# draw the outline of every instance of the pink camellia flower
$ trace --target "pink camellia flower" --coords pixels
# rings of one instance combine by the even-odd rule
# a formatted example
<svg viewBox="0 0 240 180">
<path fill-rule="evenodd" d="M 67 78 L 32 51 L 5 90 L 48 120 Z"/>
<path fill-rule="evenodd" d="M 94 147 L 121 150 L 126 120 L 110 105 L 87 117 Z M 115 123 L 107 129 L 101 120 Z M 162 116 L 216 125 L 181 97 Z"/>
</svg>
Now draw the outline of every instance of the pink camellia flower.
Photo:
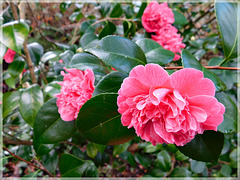
<svg viewBox="0 0 240 180">
<path fill-rule="evenodd" d="M 63 63 L 63 60 L 61 59 L 60 58 L 59 63 Z"/>
<path fill-rule="evenodd" d="M 158 32 L 160 28 L 166 25 L 166 24 L 170 24 L 174 22 L 174 15 L 172 11 L 168 6 L 166 2 L 161 4 L 155 1 L 151 1 L 153 2 L 150 2 L 144 11 L 144 12 L 142 16 L 142 24 L 144 28 L 145 28 L 147 32 Z"/>
<path fill-rule="evenodd" d="M 74 68 L 70 69 L 63 68 L 70 74 L 66 74 L 62 71 L 61 73 L 64 77 L 63 82 L 60 82 L 61 88 L 61 93 L 54 95 L 58 98 L 56 102 L 56 103 L 58 107 L 58 111 L 63 121 L 71 121 L 77 118 L 80 109 L 85 102 L 91 98 L 94 90 L 94 83 L 95 79 L 93 71 L 91 69 L 87 69 L 84 71 L 79 70 Z"/>
<path fill-rule="evenodd" d="M 159 29 L 159 30 L 156 34 L 151 36 L 153 40 L 159 43 L 162 47 L 175 53 L 175 55 L 174 60 L 178 60 L 180 57 L 177 53 L 181 53 L 181 48 L 185 48 L 185 44 L 183 43 L 182 42 L 183 38 L 180 37 L 180 34 L 176 33 L 179 31 L 175 27 L 169 24 L 167 24 L 167 25 Z"/>
<path fill-rule="evenodd" d="M 178 146 L 182 146 L 191 141 L 197 133 L 202 134 L 206 130 L 217 130 L 217 126 L 220 125 L 223 120 L 223 115 L 225 111 L 225 107 L 214 98 L 215 92 L 215 86 L 211 80 L 204 77 L 202 72 L 198 70 L 190 68 L 186 68 L 178 71 L 170 75 L 160 66 L 156 64 L 148 64 L 145 66 L 139 65 L 132 69 L 129 75 L 123 82 L 119 91 L 119 95 L 117 101 L 119 114 L 122 114 L 121 121 L 124 126 L 133 127 L 135 130 L 137 135 L 143 139 L 151 142 L 154 146 L 158 143 L 168 143 L 175 144 Z"/>
<path fill-rule="evenodd" d="M 16 52 L 9 48 L 5 54 L 3 58 L 4 59 L 6 63 L 12 63 L 14 59 L 14 57 L 16 53 Z"/>
</svg>

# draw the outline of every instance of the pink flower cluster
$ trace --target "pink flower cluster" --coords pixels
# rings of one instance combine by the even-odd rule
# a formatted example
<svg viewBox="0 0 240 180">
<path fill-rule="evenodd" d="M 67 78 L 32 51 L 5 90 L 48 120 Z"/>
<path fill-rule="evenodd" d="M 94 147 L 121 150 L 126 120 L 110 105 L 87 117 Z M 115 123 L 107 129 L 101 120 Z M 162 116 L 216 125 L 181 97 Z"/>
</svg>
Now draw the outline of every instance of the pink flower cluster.
<svg viewBox="0 0 240 180">
<path fill-rule="evenodd" d="M 91 69 L 87 69 L 84 71 L 79 70 L 74 68 L 70 69 L 63 68 L 70 74 L 66 74 L 62 71 L 61 73 L 64 77 L 63 82 L 60 82 L 61 88 L 61 93 L 54 95 L 58 98 L 56 102 L 56 103 L 58 107 L 58 111 L 63 121 L 71 121 L 77 118 L 80 109 L 85 102 L 91 98 L 94 90 L 94 83 L 95 79 L 93 71 Z"/>
<path fill-rule="evenodd" d="M 128 126 L 128 128 L 134 128 L 138 136 L 147 141 L 149 141 L 154 145 L 158 143 L 168 143 L 175 144 L 178 146 L 182 146 L 191 141 L 197 133 L 202 134 L 206 130 L 217 130 L 217 126 L 220 125 L 223 120 L 223 115 L 225 111 L 225 107 L 214 98 L 215 92 L 215 86 L 211 80 L 204 77 L 202 72 L 196 69 L 188 68 L 180 70 L 170 75 L 160 66 L 156 64 L 148 64 L 145 66 L 139 65 L 132 69 L 129 75 L 123 82 L 119 91 L 119 95 L 117 101 L 119 114 L 122 114 L 121 121 L 124 126 Z"/>
<path fill-rule="evenodd" d="M 6 63 L 12 63 L 14 59 L 14 57 L 16 53 L 16 52 L 9 48 L 5 54 L 3 58 L 4 59 Z"/>
<path fill-rule="evenodd" d="M 174 15 L 172 11 L 168 6 L 166 2 L 161 4 L 155 1 L 151 1 L 144 11 L 143 15 L 142 16 L 142 24 L 144 28 L 145 28 L 147 32 L 153 32 L 157 35 L 152 35 L 152 39 L 159 43 L 162 47 L 175 53 L 175 55 L 174 60 L 178 60 L 180 57 L 177 53 L 181 53 L 181 48 L 185 48 L 185 44 L 181 42 L 183 38 L 180 37 L 180 34 L 177 33 L 178 31 L 175 27 L 171 25 L 174 21 Z"/>
</svg>

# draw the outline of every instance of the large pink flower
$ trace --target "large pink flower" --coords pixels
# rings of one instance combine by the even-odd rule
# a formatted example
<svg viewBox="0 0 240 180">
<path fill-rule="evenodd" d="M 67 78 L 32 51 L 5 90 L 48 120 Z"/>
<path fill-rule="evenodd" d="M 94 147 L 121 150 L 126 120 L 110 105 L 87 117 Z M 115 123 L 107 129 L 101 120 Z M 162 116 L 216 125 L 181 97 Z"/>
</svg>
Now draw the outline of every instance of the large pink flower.
<svg viewBox="0 0 240 180">
<path fill-rule="evenodd" d="M 152 142 L 152 144 L 163 143 L 170 143 L 182 146 L 191 141 L 197 133 L 202 134 L 206 130 L 217 130 L 217 126 L 220 125 L 223 120 L 223 115 L 225 111 L 225 107 L 214 98 L 215 92 L 215 86 L 211 80 L 204 77 L 202 72 L 198 70 L 190 68 L 183 69 L 176 72 L 169 76 L 167 72 L 160 66 L 155 64 L 147 64 L 145 67 L 141 65 L 137 66 L 131 70 L 130 75 L 123 82 L 119 91 L 119 95 L 117 101 L 119 114 L 122 114 L 121 121 L 124 126 L 133 127 L 138 135 L 144 140 Z"/>
<path fill-rule="evenodd" d="M 181 40 L 184 39 L 179 36 L 181 35 L 177 33 L 178 31 L 175 27 L 170 24 L 168 24 L 163 27 L 159 29 L 159 31 L 155 34 L 157 35 L 151 35 L 152 39 L 159 43 L 162 47 L 175 53 L 181 53 L 181 48 L 185 48 L 185 44 L 181 42 L 183 41 Z M 177 54 L 175 54 L 174 60 L 177 60 L 181 57 Z"/>
<path fill-rule="evenodd" d="M 145 28 L 147 32 L 158 32 L 160 28 L 170 23 L 170 24 L 174 22 L 174 15 L 172 11 L 168 6 L 166 2 L 161 4 L 155 1 L 151 1 L 153 2 L 150 2 L 144 11 L 143 15 L 142 16 L 142 24 L 144 28 Z"/>
<path fill-rule="evenodd" d="M 16 53 L 16 52 L 9 48 L 5 54 L 3 58 L 4 59 L 6 63 L 12 63 L 14 59 L 14 57 Z"/>
<path fill-rule="evenodd" d="M 61 93 L 54 96 L 58 98 L 56 102 L 56 103 L 58 107 L 58 111 L 61 116 L 62 120 L 67 121 L 71 121 L 77 118 L 80 109 L 85 102 L 91 98 L 94 90 L 94 83 L 95 79 L 93 71 L 89 69 L 87 69 L 84 71 L 79 70 L 74 68 L 70 69 L 63 68 L 70 74 L 66 74 L 62 71 L 61 73 L 64 77 L 63 82 L 60 82 L 61 88 Z"/>
</svg>

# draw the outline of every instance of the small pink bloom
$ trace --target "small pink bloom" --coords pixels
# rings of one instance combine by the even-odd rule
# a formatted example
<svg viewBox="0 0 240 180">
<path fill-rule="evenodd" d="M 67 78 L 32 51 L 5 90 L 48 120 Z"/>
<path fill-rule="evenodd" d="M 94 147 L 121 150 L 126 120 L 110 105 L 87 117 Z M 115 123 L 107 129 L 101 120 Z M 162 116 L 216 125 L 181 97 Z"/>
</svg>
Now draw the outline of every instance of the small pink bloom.
<svg viewBox="0 0 240 180">
<path fill-rule="evenodd" d="M 23 69 L 22 73 L 24 73 L 28 70 L 25 69 Z"/>
<path fill-rule="evenodd" d="M 4 59 L 6 63 L 12 63 L 14 59 L 14 57 L 16 53 L 16 52 L 9 48 L 3 58 Z"/>
<path fill-rule="evenodd" d="M 80 109 L 85 102 L 91 98 L 94 90 L 94 83 L 95 79 L 93 71 L 91 69 L 87 69 L 84 71 L 79 70 L 74 68 L 70 69 L 63 68 L 70 74 L 66 74 L 62 71 L 61 73 L 64 77 L 63 82 L 60 82 L 61 88 L 61 93 L 54 95 L 58 98 L 56 102 L 56 103 L 58 107 L 58 111 L 63 121 L 71 121 L 77 118 Z"/>
<path fill-rule="evenodd" d="M 59 63 L 63 63 L 63 60 L 61 59 L 60 58 Z"/>
<path fill-rule="evenodd" d="M 2 104 L 2 101 L 0 101 L 0 104 Z"/>
<path fill-rule="evenodd" d="M 111 67 L 112 70 L 117 71 L 115 68 Z"/>
<path fill-rule="evenodd" d="M 190 68 L 186 68 L 178 71 L 170 75 L 160 66 L 156 64 L 148 64 L 145 66 L 139 65 L 132 69 L 129 75 L 123 82 L 119 91 L 119 95 L 117 101 L 119 114 L 122 114 L 121 121 L 124 126 L 133 127 L 135 130 L 137 135 L 143 139 L 150 142 L 154 145 L 158 143 L 168 143 L 175 144 L 178 146 L 182 146 L 191 141 L 197 133 L 202 134 L 206 130 L 212 130 L 217 131 L 217 126 L 221 124 L 223 120 L 223 115 L 225 111 L 225 107 L 214 98 L 215 92 L 215 86 L 211 80 L 204 77 L 202 72 L 198 70 Z"/>
<path fill-rule="evenodd" d="M 168 6 L 166 2 L 161 4 L 155 1 L 151 1 L 153 2 L 150 2 L 144 11 L 144 12 L 142 16 L 142 24 L 144 28 L 145 28 L 147 32 L 158 32 L 159 29 L 167 24 L 170 24 L 174 22 L 174 15 L 172 11 Z"/>
<path fill-rule="evenodd" d="M 157 35 L 152 35 L 152 39 L 160 44 L 162 47 L 175 53 L 175 55 L 174 60 L 178 60 L 180 57 L 177 53 L 181 53 L 181 48 L 185 48 L 185 44 L 181 42 L 183 41 L 181 40 L 184 39 L 179 36 L 181 35 L 177 33 L 178 31 L 175 27 L 169 24 L 159 29 L 159 31 L 155 34 Z"/>
</svg>

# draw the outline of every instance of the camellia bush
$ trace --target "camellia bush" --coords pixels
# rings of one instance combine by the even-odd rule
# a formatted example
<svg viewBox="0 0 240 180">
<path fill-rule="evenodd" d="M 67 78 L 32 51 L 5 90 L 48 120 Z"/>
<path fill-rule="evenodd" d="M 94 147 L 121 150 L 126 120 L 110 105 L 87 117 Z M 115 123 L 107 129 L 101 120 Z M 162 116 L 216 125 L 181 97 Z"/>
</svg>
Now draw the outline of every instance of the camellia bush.
<svg viewBox="0 0 240 180">
<path fill-rule="evenodd" d="M 2 87 L 1 98 L 3 130 L 2 172 L 5 177 L 238 177 L 237 164 L 238 149 L 237 138 L 237 88 L 240 84 L 237 80 L 238 45 L 240 5 L 236 2 L 218 0 L 214 3 L 170 3 L 153 1 L 149 2 L 103 3 L 82 3 L 64 2 L 56 4 L 26 3 L 4 3 L 1 24 L 2 36 L 0 40 L 2 72 Z M 48 13 L 55 13 L 44 23 L 37 13 L 41 10 L 45 13 L 49 7 L 55 7 Z M 67 24 L 62 28 L 62 23 Z"/>
</svg>

